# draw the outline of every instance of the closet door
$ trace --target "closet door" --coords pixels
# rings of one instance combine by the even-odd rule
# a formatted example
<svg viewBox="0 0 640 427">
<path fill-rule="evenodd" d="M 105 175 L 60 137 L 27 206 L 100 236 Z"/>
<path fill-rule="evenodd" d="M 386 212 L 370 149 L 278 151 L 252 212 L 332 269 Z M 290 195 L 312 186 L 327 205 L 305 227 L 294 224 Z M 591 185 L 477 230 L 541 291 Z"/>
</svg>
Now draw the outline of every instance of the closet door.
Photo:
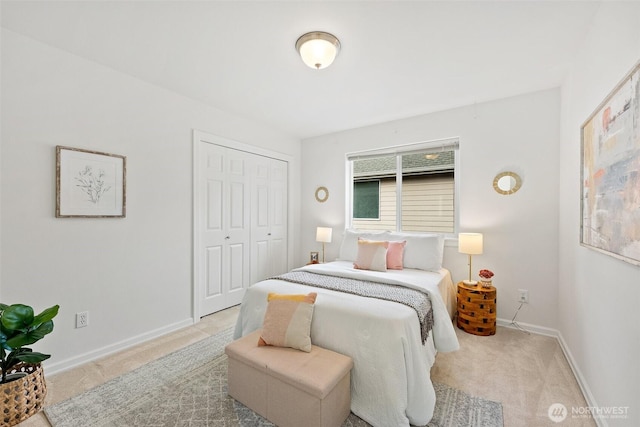
<svg viewBox="0 0 640 427">
<path fill-rule="evenodd" d="M 196 207 L 199 211 L 198 238 L 199 242 L 196 255 L 199 259 L 197 263 L 196 273 L 198 277 L 200 300 L 200 315 L 203 316 L 240 303 L 246 289 L 250 283 L 251 178 L 252 154 L 211 144 L 200 142 L 200 156 L 199 202 Z"/>
<path fill-rule="evenodd" d="M 246 289 L 257 281 L 287 271 L 289 264 L 288 241 L 288 172 L 289 162 L 275 153 L 194 130 L 194 316 L 200 317 L 241 303 Z"/>
<path fill-rule="evenodd" d="M 280 160 L 262 157 L 256 162 L 252 179 L 251 251 L 251 284 L 287 271 L 288 260 L 287 241 L 287 213 L 288 195 L 287 191 L 288 171 L 288 163 Z"/>
</svg>

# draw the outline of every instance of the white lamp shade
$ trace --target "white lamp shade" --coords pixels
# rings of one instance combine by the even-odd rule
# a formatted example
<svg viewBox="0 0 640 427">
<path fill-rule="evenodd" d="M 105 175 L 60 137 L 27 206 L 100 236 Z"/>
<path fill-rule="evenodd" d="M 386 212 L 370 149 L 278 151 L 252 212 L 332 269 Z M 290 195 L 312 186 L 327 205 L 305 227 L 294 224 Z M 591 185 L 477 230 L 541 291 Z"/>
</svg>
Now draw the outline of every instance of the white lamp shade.
<svg viewBox="0 0 640 427">
<path fill-rule="evenodd" d="M 304 63 L 308 66 L 315 69 L 322 69 L 327 67 L 332 64 L 336 57 L 340 48 L 340 43 L 336 37 L 328 33 L 322 32 L 311 32 L 300 37 L 296 43 L 296 47 Z"/>
<path fill-rule="evenodd" d="M 317 227 L 316 238 L 316 242 L 330 243 L 332 238 L 332 228 L 324 227 Z"/>
<path fill-rule="evenodd" d="M 459 233 L 458 240 L 458 252 L 471 255 L 483 254 L 483 235 L 480 233 Z"/>
</svg>

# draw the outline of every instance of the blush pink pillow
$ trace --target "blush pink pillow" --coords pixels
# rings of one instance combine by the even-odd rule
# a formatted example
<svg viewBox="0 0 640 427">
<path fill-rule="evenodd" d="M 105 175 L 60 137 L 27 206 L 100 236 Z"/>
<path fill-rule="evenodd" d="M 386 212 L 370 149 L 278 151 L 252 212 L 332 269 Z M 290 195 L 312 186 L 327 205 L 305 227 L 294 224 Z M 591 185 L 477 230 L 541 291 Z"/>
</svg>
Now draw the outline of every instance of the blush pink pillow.
<svg viewBox="0 0 640 427">
<path fill-rule="evenodd" d="M 386 262 L 387 269 L 403 270 L 403 258 L 406 241 L 390 241 L 388 245 L 387 251 Z"/>
</svg>

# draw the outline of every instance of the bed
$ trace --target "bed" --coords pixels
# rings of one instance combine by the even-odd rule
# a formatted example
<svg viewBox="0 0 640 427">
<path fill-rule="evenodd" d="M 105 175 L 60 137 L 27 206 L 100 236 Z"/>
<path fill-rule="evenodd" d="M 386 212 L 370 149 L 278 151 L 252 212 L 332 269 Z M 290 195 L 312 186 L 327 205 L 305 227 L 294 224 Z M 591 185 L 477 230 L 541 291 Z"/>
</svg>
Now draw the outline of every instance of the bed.
<svg viewBox="0 0 640 427">
<path fill-rule="evenodd" d="M 421 323 L 414 308 L 392 301 L 367 297 L 295 283 L 277 278 L 265 280 L 252 285 L 244 296 L 234 334 L 237 339 L 261 328 L 267 304 L 267 296 L 270 292 L 290 294 L 317 292 L 311 327 L 311 337 L 313 344 L 350 356 L 354 361 L 351 384 L 351 411 L 374 426 L 393 426 L 426 425 L 432 417 L 435 404 L 435 393 L 430 377 L 430 369 L 434 362 L 437 351 L 456 351 L 459 347 L 451 320 L 455 299 L 455 291 L 449 271 L 441 267 L 442 255 L 442 238 L 437 235 L 435 244 L 431 241 L 425 245 L 426 237 L 395 233 L 372 234 L 346 230 L 340 252 L 340 260 L 323 264 L 308 265 L 294 271 L 384 283 L 418 290 L 429 295 L 433 314 L 433 324 L 423 345 L 421 335 Z M 403 259 L 405 264 L 402 270 L 373 271 L 354 268 L 360 240 L 365 238 L 386 241 L 393 239 L 406 242 Z M 441 252 L 432 256 L 424 250 L 434 249 Z M 425 265 L 424 259 L 431 259 L 437 262 Z"/>
</svg>

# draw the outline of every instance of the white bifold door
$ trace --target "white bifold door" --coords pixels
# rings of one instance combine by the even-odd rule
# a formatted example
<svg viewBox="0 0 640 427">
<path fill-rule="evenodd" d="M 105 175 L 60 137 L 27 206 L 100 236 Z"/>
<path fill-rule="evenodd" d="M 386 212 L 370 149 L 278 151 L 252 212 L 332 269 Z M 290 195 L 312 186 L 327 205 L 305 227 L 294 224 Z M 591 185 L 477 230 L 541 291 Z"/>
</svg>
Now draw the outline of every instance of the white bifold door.
<svg viewBox="0 0 640 427">
<path fill-rule="evenodd" d="M 252 180 L 251 225 L 251 284 L 287 271 L 287 260 L 288 256 L 287 243 L 287 194 L 288 164 L 280 160 L 262 158 L 255 168 L 255 179 Z"/>
<path fill-rule="evenodd" d="M 246 290 L 251 284 L 287 270 L 287 196 L 288 162 L 203 141 L 197 141 L 198 146 L 196 158 L 198 164 L 196 180 L 197 188 L 194 207 L 197 211 L 195 216 L 195 272 L 196 288 L 199 295 L 199 315 L 203 316 L 240 303 Z"/>
</svg>

